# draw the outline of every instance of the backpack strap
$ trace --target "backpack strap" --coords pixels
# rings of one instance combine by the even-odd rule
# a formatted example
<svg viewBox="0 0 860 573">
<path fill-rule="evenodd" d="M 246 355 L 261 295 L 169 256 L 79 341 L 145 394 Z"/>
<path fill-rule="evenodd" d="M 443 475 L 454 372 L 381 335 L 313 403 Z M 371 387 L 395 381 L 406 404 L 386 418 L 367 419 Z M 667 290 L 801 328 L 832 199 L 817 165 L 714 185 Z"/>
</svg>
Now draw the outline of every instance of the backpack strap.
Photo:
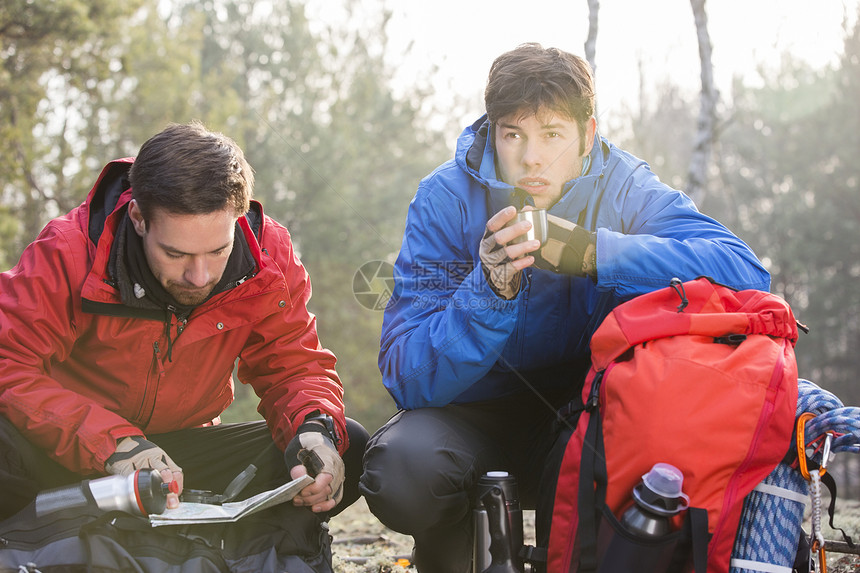
<svg viewBox="0 0 860 573">
<path fill-rule="evenodd" d="M 832 530 L 840 532 L 845 543 L 851 548 L 855 548 L 855 543 L 851 537 L 847 534 L 843 528 L 838 527 L 834 524 L 836 500 L 838 496 L 837 485 L 832 475 L 829 473 L 822 474 L 820 478 L 823 485 L 825 485 L 829 491 L 830 502 L 828 507 L 829 525 Z"/>
<path fill-rule="evenodd" d="M 578 492 L 580 554 L 579 573 L 593 573 L 597 571 L 598 564 L 597 553 L 597 533 L 601 518 L 602 507 L 605 502 L 608 477 L 607 472 L 600 412 L 597 407 L 599 391 L 603 375 L 601 370 L 594 378 L 588 401 L 585 407 L 590 414 L 582 451 Z"/>
<path fill-rule="evenodd" d="M 706 573 L 707 568 L 708 546 L 710 539 L 708 531 L 708 515 L 706 509 L 694 507 L 688 509 L 688 523 L 690 524 L 693 567 L 694 573 Z"/>
<path fill-rule="evenodd" d="M 697 573 L 707 573 L 708 546 L 710 539 L 708 528 L 708 516 L 706 508 L 696 507 L 689 507 L 681 527 L 681 536 L 676 550 L 667 569 L 668 573 L 684 573 L 690 570 L 688 565 L 692 564 L 692 572 Z"/>
</svg>

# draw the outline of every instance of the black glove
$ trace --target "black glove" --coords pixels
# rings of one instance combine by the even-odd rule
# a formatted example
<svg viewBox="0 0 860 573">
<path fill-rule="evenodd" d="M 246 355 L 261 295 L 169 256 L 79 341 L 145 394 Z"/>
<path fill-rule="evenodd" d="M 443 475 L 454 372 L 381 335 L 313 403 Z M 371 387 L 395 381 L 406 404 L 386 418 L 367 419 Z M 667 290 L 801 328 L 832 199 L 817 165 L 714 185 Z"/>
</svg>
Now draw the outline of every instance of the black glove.
<svg viewBox="0 0 860 573">
<path fill-rule="evenodd" d="M 589 275 L 596 278 L 596 265 L 595 234 L 578 225 L 561 218 L 547 214 L 548 227 L 546 243 L 535 256 L 535 267 L 550 270 L 557 273 L 579 276 Z"/>
<path fill-rule="evenodd" d="M 328 473 L 332 475 L 331 487 L 332 491 L 330 498 L 339 503 L 342 498 L 345 473 L 344 463 L 327 428 L 320 424 L 312 422 L 306 422 L 299 427 L 296 434 L 286 447 L 284 457 L 287 468 L 291 469 L 300 464 L 304 466 L 312 477 L 316 477 L 320 473 Z"/>
</svg>

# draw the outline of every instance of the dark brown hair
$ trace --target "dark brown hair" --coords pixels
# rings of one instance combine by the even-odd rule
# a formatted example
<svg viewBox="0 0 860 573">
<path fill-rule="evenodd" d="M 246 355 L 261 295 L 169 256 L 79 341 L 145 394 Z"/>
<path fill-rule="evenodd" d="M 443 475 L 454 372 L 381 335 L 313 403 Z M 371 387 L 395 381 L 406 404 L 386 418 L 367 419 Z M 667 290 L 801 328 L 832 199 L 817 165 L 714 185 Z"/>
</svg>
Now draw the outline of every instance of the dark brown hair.
<svg viewBox="0 0 860 573">
<path fill-rule="evenodd" d="M 239 146 L 227 136 L 207 130 L 201 123 L 196 121 L 186 124 L 171 124 L 143 144 L 131 168 L 129 175 L 133 196 L 140 208 L 145 220 L 149 220 L 154 209 L 159 208 L 174 214 L 205 214 L 231 208 L 237 217 L 248 211 L 253 193 L 254 175 Z"/>
<path fill-rule="evenodd" d="M 527 43 L 497 57 L 491 67 L 485 92 L 485 104 L 489 120 L 494 124 L 504 117 L 518 113 L 523 117 L 546 110 L 562 114 L 579 125 L 580 137 L 584 137 L 586 123 L 594 113 L 595 92 L 591 68 L 584 59 L 556 48 L 544 48 L 538 43 Z"/>
</svg>

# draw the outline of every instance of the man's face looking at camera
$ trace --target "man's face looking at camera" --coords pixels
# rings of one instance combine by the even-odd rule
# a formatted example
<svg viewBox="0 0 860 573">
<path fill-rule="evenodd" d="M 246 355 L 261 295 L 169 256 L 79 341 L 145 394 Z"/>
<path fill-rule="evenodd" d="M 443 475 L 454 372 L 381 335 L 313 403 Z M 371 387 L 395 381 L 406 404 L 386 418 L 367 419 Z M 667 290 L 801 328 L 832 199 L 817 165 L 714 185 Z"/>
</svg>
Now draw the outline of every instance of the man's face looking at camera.
<svg viewBox="0 0 860 573">
<path fill-rule="evenodd" d="M 533 198 L 536 207 L 548 209 L 560 199 L 564 184 L 581 175 L 583 159 L 591 150 L 596 129 L 595 118 L 588 119 L 583 138 L 577 122 L 549 109 L 541 109 L 535 114 L 517 113 L 502 117 L 494 126 L 494 141 L 499 171 L 504 182 L 523 189 Z"/>
</svg>

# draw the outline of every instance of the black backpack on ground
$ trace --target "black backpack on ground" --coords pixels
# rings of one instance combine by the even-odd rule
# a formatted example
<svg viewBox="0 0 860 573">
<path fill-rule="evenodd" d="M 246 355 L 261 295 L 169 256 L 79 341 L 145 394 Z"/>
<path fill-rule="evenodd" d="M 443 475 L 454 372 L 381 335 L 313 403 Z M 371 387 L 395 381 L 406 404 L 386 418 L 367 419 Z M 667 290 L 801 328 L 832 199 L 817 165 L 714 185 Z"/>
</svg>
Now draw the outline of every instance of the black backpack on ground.
<svg viewBox="0 0 860 573">
<path fill-rule="evenodd" d="M 258 573 L 266 571 L 288 571 L 292 573 L 331 573 L 331 540 L 327 524 L 310 511 L 297 512 L 287 503 L 245 517 L 234 523 L 226 523 L 152 527 L 147 519 L 119 512 L 102 513 L 91 509 L 62 510 L 37 519 L 32 503 L 19 513 L 0 523 L 0 572 L 88 573 Z"/>
</svg>

